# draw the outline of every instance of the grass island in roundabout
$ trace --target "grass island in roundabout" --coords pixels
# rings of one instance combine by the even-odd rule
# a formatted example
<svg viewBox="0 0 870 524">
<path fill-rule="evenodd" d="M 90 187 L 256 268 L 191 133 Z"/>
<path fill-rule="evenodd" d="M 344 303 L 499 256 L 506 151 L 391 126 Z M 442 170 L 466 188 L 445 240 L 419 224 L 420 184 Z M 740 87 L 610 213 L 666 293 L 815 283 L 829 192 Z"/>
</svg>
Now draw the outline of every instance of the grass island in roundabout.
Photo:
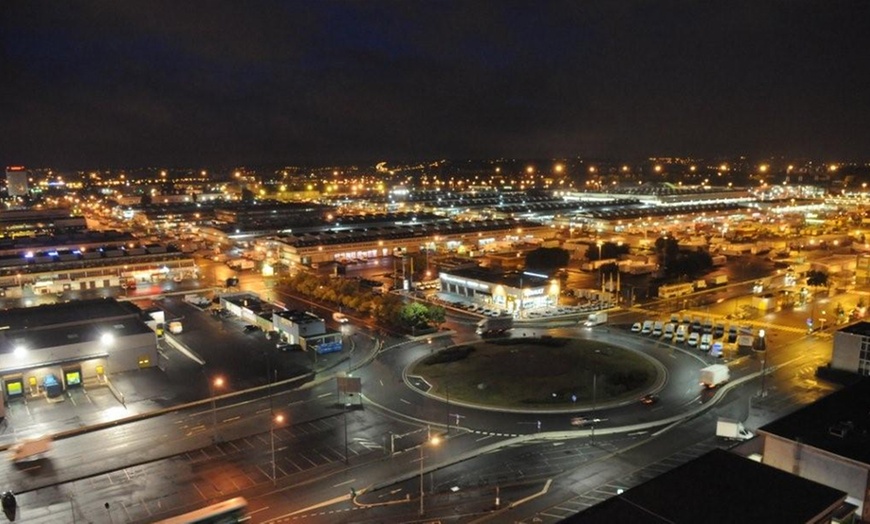
<svg viewBox="0 0 870 524">
<path fill-rule="evenodd" d="M 467 402 L 493 408 L 528 410 L 569 409 L 589 405 L 635 400 L 655 385 L 664 368 L 651 357 L 638 352 L 597 341 L 583 339 L 544 337 L 489 339 L 471 344 L 450 347 L 417 361 L 408 371 L 408 375 L 422 377 L 431 387 L 428 393 L 441 397 L 449 396 L 450 401 Z M 595 392 L 593 398 L 593 377 L 595 377 Z"/>
</svg>

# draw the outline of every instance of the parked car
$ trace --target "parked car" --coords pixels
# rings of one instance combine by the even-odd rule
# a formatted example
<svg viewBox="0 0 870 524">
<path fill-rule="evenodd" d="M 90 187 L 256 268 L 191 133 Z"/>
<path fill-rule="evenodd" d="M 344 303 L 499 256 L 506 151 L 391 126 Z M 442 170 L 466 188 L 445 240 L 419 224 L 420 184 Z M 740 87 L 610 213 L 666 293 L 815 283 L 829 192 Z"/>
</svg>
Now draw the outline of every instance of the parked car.
<svg viewBox="0 0 870 524">
<path fill-rule="evenodd" d="M 720 338 L 724 335 L 725 329 L 725 325 L 720 323 L 718 323 L 714 326 L 713 331 L 713 338 Z"/>
<path fill-rule="evenodd" d="M 650 320 L 645 320 L 642 326 L 641 333 L 644 334 L 649 334 L 652 332 L 654 323 Z"/>
<path fill-rule="evenodd" d="M 703 333 L 708 334 L 712 334 L 713 330 L 713 324 L 711 319 L 706 319 L 703 324 Z"/>
<path fill-rule="evenodd" d="M 695 332 L 693 332 L 688 336 L 687 343 L 690 347 L 697 347 L 699 343 L 700 337 L 699 333 Z"/>
<path fill-rule="evenodd" d="M 674 341 L 680 343 L 685 342 L 688 330 L 688 326 L 685 324 L 681 324 L 677 327 L 674 338 Z"/>
<path fill-rule="evenodd" d="M 631 331 L 636 333 L 641 332 L 642 326 L 640 322 L 635 322 L 631 327 Z"/>
<path fill-rule="evenodd" d="M 738 334 L 737 327 L 732 325 L 729 329 L 728 332 L 727 342 L 732 343 L 736 342 Z"/>
<path fill-rule="evenodd" d="M 711 333 L 705 333 L 700 337 L 699 346 L 700 351 L 707 351 L 711 348 L 713 338 Z"/>
<path fill-rule="evenodd" d="M 723 344 L 720 342 L 716 342 L 712 344 L 709 355 L 712 357 L 720 358 L 723 357 Z"/>
<path fill-rule="evenodd" d="M 675 324 L 673 323 L 669 323 L 664 326 L 663 333 L 663 335 L 665 339 L 672 339 L 674 336 L 675 328 Z"/>
</svg>

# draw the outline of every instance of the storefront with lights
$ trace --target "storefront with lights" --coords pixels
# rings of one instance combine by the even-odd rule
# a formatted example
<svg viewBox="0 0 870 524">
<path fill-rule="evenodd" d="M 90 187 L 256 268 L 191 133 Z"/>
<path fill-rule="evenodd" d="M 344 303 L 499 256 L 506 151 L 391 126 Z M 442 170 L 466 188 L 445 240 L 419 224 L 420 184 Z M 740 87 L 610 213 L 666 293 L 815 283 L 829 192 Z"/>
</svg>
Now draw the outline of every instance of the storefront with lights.
<svg viewBox="0 0 870 524">
<path fill-rule="evenodd" d="M 470 302 L 482 305 L 506 313 L 519 314 L 521 311 L 549 307 L 557 304 L 560 291 L 559 279 L 550 279 L 545 275 L 527 272 L 497 272 L 482 268 L 465 268 L 439 273 L 442 292 L 458 296 Z"/>
</svg>

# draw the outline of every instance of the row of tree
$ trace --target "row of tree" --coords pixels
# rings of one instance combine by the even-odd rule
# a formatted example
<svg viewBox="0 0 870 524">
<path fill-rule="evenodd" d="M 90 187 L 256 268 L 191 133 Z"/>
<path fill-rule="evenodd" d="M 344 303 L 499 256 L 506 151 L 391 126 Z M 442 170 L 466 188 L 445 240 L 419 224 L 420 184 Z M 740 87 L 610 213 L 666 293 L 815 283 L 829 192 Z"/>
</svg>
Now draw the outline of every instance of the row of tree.
<svg viewBox="0 0 870 524">
<path fill-rule="evenodd" d="M 291 292 L 321 302 L 355 311 L 359 315 L 372 317 L 376 322 L 405 331 L 412 331 L 434 325 L 438 326 L 445 321 L 446 315 L 444 308 L 436 305 L 428 305 L 416 302 L 406 303 L 402 296 L 393 294 L 375 295 L 368 289 L 364 288 L 359 280 L 333 277 L 300 272 L 281 281 L 281 286 Z"/>
</svg>

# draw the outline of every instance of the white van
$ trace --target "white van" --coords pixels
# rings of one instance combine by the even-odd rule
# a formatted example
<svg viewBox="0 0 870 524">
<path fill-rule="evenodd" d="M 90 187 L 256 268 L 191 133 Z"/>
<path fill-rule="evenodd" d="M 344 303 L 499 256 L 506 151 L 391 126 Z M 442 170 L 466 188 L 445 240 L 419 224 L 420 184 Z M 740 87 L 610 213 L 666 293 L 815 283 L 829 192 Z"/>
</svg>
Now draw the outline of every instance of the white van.
<svg viewBox="0 0 870 524">
<path fill-rule="evenodd" d="M 649 334 L 652 332 L 653 326 L 653 321 L 649 320 L 647 320 L 643 322 L 643 323 L 641 331 L 642 334 Z"/>
<path fill-rule="evenodd" d="M 675 342 L 685 342 L 688 330 L 688 325 L 684 324 L 680 324 L 676 329 L 674 338 Z"/>
<path fill-rule="evenodd" d="M 713 341 L 713 337 L 711 333 L 705 333 L 700 336 L 699 350 L 706 351 L 710 349 Z"/>
<path fill-rule="evenodd" d="M 663 322 L 661 321 L 656 321 L 653 326 L 652 333 L 652 335 L 657 337 L 662 335 L 663 329 Z"/>
<path fill-rule="evenodd" d="M 669 323 L 664 326 L 663 333 L 663 335 L 665 339 L 669 339 L 673 338 L 675 329 L 675 324 L 673 323 Z"/>
</svg>

